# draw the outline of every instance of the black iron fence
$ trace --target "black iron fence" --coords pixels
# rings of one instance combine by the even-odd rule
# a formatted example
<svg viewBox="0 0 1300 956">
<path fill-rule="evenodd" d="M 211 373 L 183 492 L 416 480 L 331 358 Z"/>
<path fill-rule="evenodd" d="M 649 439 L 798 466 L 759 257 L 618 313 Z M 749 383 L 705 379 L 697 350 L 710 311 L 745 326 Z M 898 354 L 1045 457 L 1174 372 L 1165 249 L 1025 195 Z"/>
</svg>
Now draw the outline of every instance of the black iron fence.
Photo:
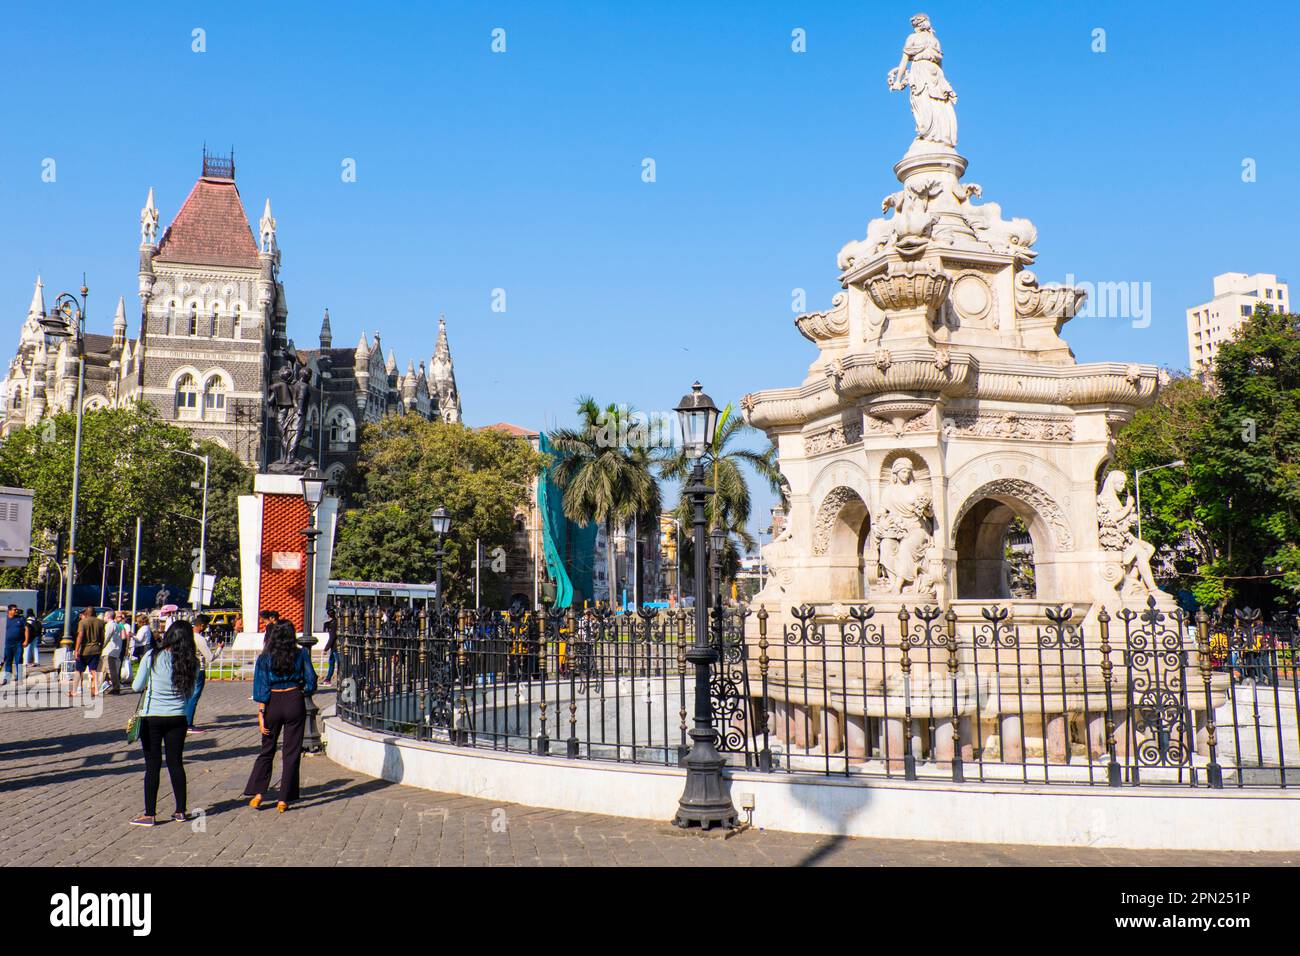
<svg viewBox="0 0 1300 956">
<path fill-rule="evenodd" d="M 905 607 L 879 613 L 872 606 L 790 608 L 778 627 L 767 609 L 730 608 L 713 617 L 712 643 L 719 653 L 709 688 L 720 749 L 732 766 L 774 773 L 1109 785 L 1288 786 L 1300 781 L 1300 696 L 1294 659 L 1298 640 L 1294 619 L 1265 622 L 1253 611 L 1216 622 L 1150 606 L 1081 623 L 1068 608 L 1047 608 L 1039 620 L 1015 621 L 1006 607 Z M 441 615 L 339 605 L 339 715 L 349 722 L 375 730 L 462 745 L 570 758 L 676 765 L 687 750 L 693 675 L 686 659 L 693 623 L 689 611 L 448 611 Z"/>
</svg>

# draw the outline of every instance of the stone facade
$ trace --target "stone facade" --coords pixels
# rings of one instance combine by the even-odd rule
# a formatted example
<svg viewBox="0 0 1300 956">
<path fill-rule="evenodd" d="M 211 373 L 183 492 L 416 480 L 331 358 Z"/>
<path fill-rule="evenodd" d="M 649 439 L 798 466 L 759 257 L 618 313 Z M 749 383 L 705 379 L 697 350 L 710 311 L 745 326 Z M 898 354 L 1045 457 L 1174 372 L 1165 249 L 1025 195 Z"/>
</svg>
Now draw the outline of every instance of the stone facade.
<svg viewBox="0 0 1300 956">
<path fill-rule="evenodd" d="M 202 174 L 161 238 L 153 188 L 141 212 L 138 287 L 141 305 L 139 337 L 128 339 L 125 301 L 119 298 L 112 335 L 86 334 L 86 409 L 144 401 L 163 419 L 234 451 L 245 462 L 262 468 L 278 451 L 273 418 L 266 412 L 268 388 L 290 349 L 312 370 L 313 402 L 302 447 L 335 481 L 356 458 L 358 426 L 394 412 L 461 421 L 461 404 L 443 318 L 430 364 L 409 362 L 403 375 L 392 352 L 384 359 L 379 333 L 350 349 L 334 349 L 328 310 L 323 319 L 317 349 L 296 349 L 287 332 L 288 309 L 280 271 L 281 254 L 268 198 L 255 239 L 236 184 L 233 159 L 204 154 Z M 16 351 L 3 384 L 3 431 L 35 423 L 44 416 L 74 407 L 77 376 L 76 343 L 47 336 L 39 323 L 47 308 L 39 276 Z"/>
</svg>

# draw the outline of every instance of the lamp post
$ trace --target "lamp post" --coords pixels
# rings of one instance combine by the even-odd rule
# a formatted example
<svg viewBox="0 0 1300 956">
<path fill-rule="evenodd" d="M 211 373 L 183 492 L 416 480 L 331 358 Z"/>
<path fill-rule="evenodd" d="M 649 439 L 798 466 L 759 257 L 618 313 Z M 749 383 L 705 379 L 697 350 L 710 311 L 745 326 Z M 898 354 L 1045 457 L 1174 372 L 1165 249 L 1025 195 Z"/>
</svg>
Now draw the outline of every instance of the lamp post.
<svg viewBox="0 0 1300 956">
<path fill-rule="evenodd" d="M 436 598 L 435 609 L 439 625 L 444 604 L 443 599 L 442 571 L 445 554 L 444 543 L 444 536 L 450 531 L 451 523 L 451 516 L 447 509 L 440 506 L 433 512 L 432 521 L 432 526 L 437 538 L 437 547 L 434 554 L 437 562 L 436 569 Z"/>
<path fill-rule="evenodd" d="M 705 507 L 708 496 L 715 491 L 706 484 L 703 457 L 715 432 L 718 410 L 697 381 L 676 408 L 686 454 L 694 463 L 688 485 L 683 490 L 692 503 L 695 583 L 695 625 L 694 642 L 684 657 L 695 667 L 694 724 L 689 733 L 693 743 L 684 761 L 687 772 L 685 786 L 673 824 L 681 828 L 697 825 L 706 830 L 715 825 L 729 828 L 735 826 L 737 815 L 728 793 L 722 770 L 725 762 L 716 748 L 716 732 L 713 726 L 709 690 L 709 671 L 717 653 L 709 641 L 708 622 Z"/>
<path fill-rule="evenodd" d="M 1137 538 L 1142 541 L 1141 485 L 1141 475 L 1168 468 L 1181 467 L 1185 465 L 1185 461 L 1180 459 L 1166 464 L 1135 470 L 1135 477 L 1136 499 L 1135 506 L 1137 514 Z"/>
<path fill-rule="evenodd" d="M 84 405 L 85 360 L 84 353 L 84 328 L 88 290 L 83 278 L 83 284 L 80 290 L 80 305 L 74 296 L 64 292 L 56 298 L 51 310 L 40 320 L 45 335 L 60 338 L 70 339 L 75 342 L 78 355 L 78 376 L 76 394 L 76 420 L 70 517 L 69 544 L 67 554 L 67 573 L 65 579 L 63 634 L 60 644 L 66 649 L 72 647 L 71 624 L 75 576 L 75 558 L 79 485 L 79 472 Z"/>
<path fill-rule="evenodd" d="M 208 498 L 210 463 L 209 456 L 179 449 L 168 449 L 173 453 L 202 461 L 204 470 L 202 508 L 200 523 L 199 570 L 199 586 L 196 591 L 196 596 L 192 601 L 192 606 L 195 611 L 201 610 L 206 586 L 206 522 L 208 510 Z"/>
<path fill-rule="evenodd" d="M 726 531 L 720 528 L 715 528 L 709 533 L 710 555 L 710 563 L 713 574 L 713 582 L 714 643 L 718 653 L 722 654 L 723 630 L 723 609 L 722 580 L 723 560 L 728 537 Z"/>
<path fill-rule="evenodd" d="M 314 611 L 314 588 L 316 544 L 320 532 L 316 525 L 316 512 L 322 500 L 327 479 L 313 464 L 301 477 L 302 495 L 309 511 L 309 526 L 301 532 L 306 539 L 305 558 L 305 586 L 303 610 L 303 629 L 299 644 L 310 651 L 316 642 L 313 625 Z M 321 740 L 317 721 L 318 709 L 309 694 L 305 699 L 306 723 L 303 741 L 304 752 L 315 753 L 321 749 Z"/>
</svg>

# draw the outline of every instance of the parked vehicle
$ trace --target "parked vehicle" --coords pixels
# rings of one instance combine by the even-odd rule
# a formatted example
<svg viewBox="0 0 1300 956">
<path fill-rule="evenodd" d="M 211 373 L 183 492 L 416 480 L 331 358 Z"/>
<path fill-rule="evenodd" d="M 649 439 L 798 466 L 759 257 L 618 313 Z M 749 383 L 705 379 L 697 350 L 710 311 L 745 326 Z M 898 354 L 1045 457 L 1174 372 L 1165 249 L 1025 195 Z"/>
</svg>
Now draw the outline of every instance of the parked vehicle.
<svg viewBox="0 0 1300 956">
<path fill-rule="evenodd" d="M 64 619 L 63 608 L 57 608 L 42 619 L 42 633 L 41 642 L 45 645 L 57 645 L 63 637 L 63 631 Z M 74 607 L 74 623 L 70 634 L 75 641 L 76 627 L 76 620 L 80 617 L 83 607 Z M 107 607 L 100 606 L 93 609 L 96 615 L 112 609 Z"/>
</svg>

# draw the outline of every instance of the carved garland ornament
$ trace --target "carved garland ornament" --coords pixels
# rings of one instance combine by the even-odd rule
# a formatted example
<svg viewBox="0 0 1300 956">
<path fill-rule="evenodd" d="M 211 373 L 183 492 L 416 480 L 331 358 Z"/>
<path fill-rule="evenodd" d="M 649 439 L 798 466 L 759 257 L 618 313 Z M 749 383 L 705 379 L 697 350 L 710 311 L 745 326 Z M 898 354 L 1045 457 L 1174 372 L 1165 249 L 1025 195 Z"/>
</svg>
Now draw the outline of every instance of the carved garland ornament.
<svg viewBox="0 0 1300 956">
<path fill-rule="evenodd" d="M 987 482 L 975 489 L 966 499 L 953 519 L 951 526 L 955 532 L 968 511 L 981 500 L 1001 496 L 1013 498 L 1031 507 L 1049 525 L 1058 551 L 1073 551 L 1073 540 L 1068 523 L 1062 510 L 1052 497 L 1038 486 L 1020 479 L 1004 478 Z"/>
</svg>

